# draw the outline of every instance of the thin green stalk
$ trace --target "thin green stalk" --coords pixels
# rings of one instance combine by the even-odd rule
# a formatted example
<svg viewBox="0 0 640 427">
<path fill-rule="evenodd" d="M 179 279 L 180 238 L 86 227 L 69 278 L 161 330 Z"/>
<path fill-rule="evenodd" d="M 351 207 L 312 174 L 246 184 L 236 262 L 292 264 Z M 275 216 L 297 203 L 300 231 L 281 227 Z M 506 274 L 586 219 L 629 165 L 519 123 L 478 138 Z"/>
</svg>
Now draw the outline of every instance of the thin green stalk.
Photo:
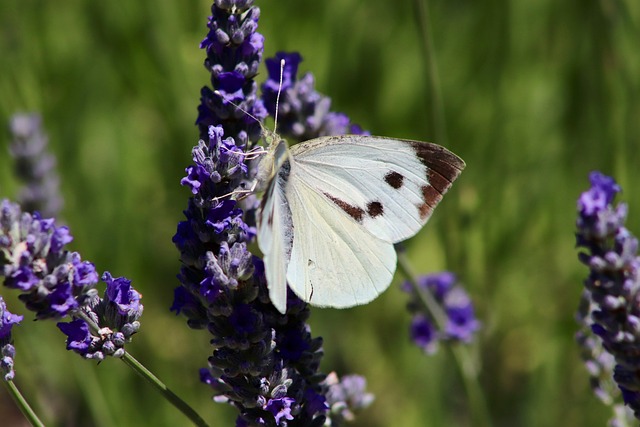
<svg viewBox="0 0 640 427">
<path fill-rule="evenodd" d="M 430 118 L 430 122 L 433 127 L 433 141 L 443 146 L 447 146 L 447 140 L 443 100 L 441 92 L 436 57 L 432 40 L 429 7 L 427 0 L 415 0 L 416 17 L 418 22 L 421 38 L 421 45 L 426 63 L 428 78 L 428 86 L 431 104 L 429 111 Z"/>
<path fill-rule="evenodd" d="M 122 358 L 123 362 L 133 369 L 150 383 L 170 402 L 196 425 L 198 426 L 207 427 L 208 425 L 190 406 L 175 394 L 163 383 L 154 375 L 132 356 L 126 352 Z"/>
<path fill-rule="evenodd" d="M 120 358 L 125 364 L 131 368 L 147 381 L 158 391 L 175 407 L 194 423 L 197 427 L 208 427 L 208 425 L 199 415 L 195 410 L 173 392 L 151 372 L 127 352 Z M 94 332 L 98 333 L 100 327 L 82 311 L 74 314 L 83 319 L 90 327 Z"/>
<path fill-rule="evenodd" d="M 20 409 L 23 414 L 28 420 L 32 426 L 37 427 L 44 427 L 44 425 L 35 413 L 26 400 L 22 395 L 13 381 L 9 380 L 10 381 L 5 381 L 10 394 L 14 400 L 16 404 Z"/>
<path fill-rule="evenodd" d="M 481 427 L 490 427 L 492 424 L 486 402 L 484 398 L 484 394 L 478 382 L 478 374 L 475 365 L 467 347 L 463 345 L 449 345 L 448 347 L 451 351 L 458 367 L 469 399 L 469 404 L 474 425 Z M 409 281 L 414 288 L 425 308 L 432 316 L 439 330 L 446 329 L 447 317 L 430 292 L 424 292 L 419 286 L 417 282 L 416 277 L 411 270 L 408 260 L 404 252 L 400 251 L 398 254 L 398 268 Z"/>
</svg>

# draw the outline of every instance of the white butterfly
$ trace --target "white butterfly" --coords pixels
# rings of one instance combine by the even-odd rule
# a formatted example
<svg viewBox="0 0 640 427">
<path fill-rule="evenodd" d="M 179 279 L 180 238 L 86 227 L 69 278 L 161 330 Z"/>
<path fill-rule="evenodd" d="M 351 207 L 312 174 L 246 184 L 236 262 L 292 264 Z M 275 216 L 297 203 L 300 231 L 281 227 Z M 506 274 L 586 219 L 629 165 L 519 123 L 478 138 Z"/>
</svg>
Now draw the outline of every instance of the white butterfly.
<svg viewBox="0 0 640 427">
<path fill-rule="evenodd" d="M 436 206 L 465 166 L 464 160 L 437 144 L 375 136 L 349 135 L 317 138 L 288 148 L 286 142 L 273 134 L 268 153 L 261 158 L 258 168 L 257 187 L 265 190 L 258 214 L 258 243 L 263 255 L 270 298 L 275 307 L 283 314 L 286 310 L 287 284 L 303 300 L 315 306 L 342 308 L 368 303 L 385 290 L 391 282 L 396 268 L 396 254 L 393 244 L 413 236 L 425 225 Z"/>
</svg>

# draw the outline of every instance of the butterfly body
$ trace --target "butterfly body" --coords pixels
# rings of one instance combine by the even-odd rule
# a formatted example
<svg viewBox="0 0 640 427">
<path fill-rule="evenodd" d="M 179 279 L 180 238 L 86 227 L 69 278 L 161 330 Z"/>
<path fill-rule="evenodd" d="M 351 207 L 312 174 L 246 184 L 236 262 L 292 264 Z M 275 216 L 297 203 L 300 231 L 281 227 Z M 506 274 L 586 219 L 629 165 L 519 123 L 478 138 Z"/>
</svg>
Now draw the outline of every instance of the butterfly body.
<svg viewBox="0 0 640 427">
<path fill-rule="evenodd" d="M 287 285 L 303 300 L 317 306 L 343 308 L 370 302 L 390 285 L 396 266 L 396 255 L 393 244 L 415 235 L 425 224 L 438 203 L 465 166 L 459 157 L 438 145 L 415 141 L 360 135 L 321 137 L 287 148 L 286 142 L 272 135 L 273 141 L 259 165 L 257 188 L 266 188 L 258 214 L 258 243 L 264 257 L 266 275 L 271 301 L 280 312 L 285 313 Z"/>
</svg>

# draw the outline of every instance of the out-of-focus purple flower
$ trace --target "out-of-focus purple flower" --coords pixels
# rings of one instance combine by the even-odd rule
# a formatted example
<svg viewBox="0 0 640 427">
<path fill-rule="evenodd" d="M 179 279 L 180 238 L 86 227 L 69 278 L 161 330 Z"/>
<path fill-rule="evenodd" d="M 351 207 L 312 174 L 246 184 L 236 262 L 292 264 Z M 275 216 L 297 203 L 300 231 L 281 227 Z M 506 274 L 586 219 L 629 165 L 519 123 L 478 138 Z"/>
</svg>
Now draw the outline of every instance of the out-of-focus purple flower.
<svg viewBox="0 0 640 427">
<path fill-rule="evenodd" d="M 637 255 L 638 241 L 624 225 L 627 213 L 627 206 L 621 202 L 614 208 L 612 204 L 616 194 L 622 190 L 613 179 L 598 172 L 591 172 L 590 177 L 591 187 L 578 198 L 578 213 L 576 238 L 577 246 L 584 250 L 579 253 L 579 260 L 590 268 L 590 273 L 584 284 L 589 303 L 582 303 L 580 317 L 587 319 L 593 333 L 601 339 L 602 347 L 615 358 L 613 377 L 621 391 L 624 402 L 633 410 L 636 417 L 640 419 L 640 369 L 637 356 L 640 350 L 640 343 L 638 339 L 640 328 L 640 278 L 639 274 L 640 259 Z M 591 366 L 599 366 L 595 360 Z"/>
<path fill-rule="evenodd" d="M 11 332 L 12 328 L 23 320 L 23 316 L 12 314 L 7 309 L 4 299 L 0 295 L 0 371 L 2 374 L 5 381 L 11 381 L 15 376 L 14 366 L 15 350 L 14 346 L 12 344 L 12 339 Z"/>
<path fill-rule="evenodd" d="M 28 309 L 34 311 L 37 319 L 62 318 L 83 306 L 97 293 L 94 287 L 99 278 L 92 263 L 82 261 L 78 253 L 66 251 L 63 247 L 73 239 L 66 227 L 56 227 L 53 219 L 42 219 L 38 213 L 33 214 L 22 212 L 19 205 L 3 200 L 0 204 L 0 262 L 2 266 L 0 274 L 4 279 L 4 285 L 9 288 L 18 289 L 23 292 L 19 297 L 25 304 Z"/>
<path fill-rule="evenodd" d="M 229 0 L 213 4 L 208 34 L 201 44 L 208 54 L 204 65 L 211 74 L 212 89 L 203 87 L 198 119 L 201 140 L 191 153 L 193 161 L 181 182 L 191 193 L 184 221 L 179 223 L 173 241 L 181 255 L 180 286 L 175 292 L 171 310 L 186 316 L 190 327 L 208 329 L 213 349 L 206 369 L 200 370 L 200 380 L 213 388 L 215 401 L 230 403 L 239 409 L 236 426 L 304 426 L 325 424 L 327 406 L 324 402 L 325 387 L 322 383 L 325 376 L 318 371 L 322 354 L 322 340 L 311 336 L 307 322 L 309 307 L 290 293 L 286 315 L 280 314 L 269 300 L 262 261 L 249 252 L 247 246 L 255 237 L 255 213 L 258 203 L 253 195 L 237 200 L 236 193 L 246 193 L 248 183 L 253 180 L 255 162 L 248 162 L 248 154 L 256 145 L 261 135 L 260 123 L 267 115 L 261 99 L 256 96 L 255 78 L 263 52 L 263 37 L 256 32 L 260 10 L 250 0 L 238 1 Z"/>
<path fill-rule="evenodd" d="M 433 322 L 424 315 L 420 313 L 416 313 L 413 317 L 410 327 L 410 337 L 416 345 L 424 350 L 427 354 L 433 354 L 437 351 L 438 347 L 439 334 Z"/>
<path fill-rule="evenodd" d="M 332 100 L 316 91 L 314 78 L 311 73 L 307 73 L 298 80 L 297 75 L 298 67 L 303 58 L 299 53 L 278 52 L 274 58 L 265 59 L 268 73 L 268 78 L 262 86 L 262 98 L 267 110 L 271 116 L 275 116 L 277 92 L 280 88 L 281 60 L 286 60 L 282 76 L 282 86 L 278 111 L 278 130 L 281 135 L 290 137 L 298 141 L 302 141 L 322 136 L 349 134 L 368 134 L 360 126 L 353 124 L 345 114 L 330 111 Z"/>
<path fill-rule="evenodd" d="M 16 114 L 10 118 L 9 128 L 12 136 L 10 151 L 15 160 L 15 173 L 26 185 L 21 189 L 18 200 L 23 209 L 28 212 L 39 212 L 46 217 L 56 217 L 64 204 L 59 189 L 59 179 L 56 173 L 56 158 L 47 151 L 48 139 L 42 129 L 42 120 L 38 114 Z"/>
<path fill-rule="evenodd" d="M 340 378 L 333 372 L 326 377 L 326 383 L 328 390 L 326 397 L 327 403 L 330 407 L 330 417 L 333 425 L 342 425 L 345 421 L 350 422 L 354 420 L 357 412 L 368 407 L 373 402 L 374 398 L 373 394 L 366 392 L 366 379 L 358 375 L 347 375 Z"/>
<path fill-rule="evenodd" d="M 615 365 L 615 359 L 613 355 L 604 350 L 601 339 L 594 334 L 592 330 L 593 321 L 591 315 L 594 308 L 589 291 L 584 290 L 582 294 L 579 307 L 575 317 L 580 328 L 576 335 L 576 339 L 581 353 L 581 357 L 587 370 L 591 387 L 597 398 L 606 405 L 611 406 L 612 416 L 607 425 L 611 427 L 626 427 L 632 425 L 635 418 L 632 410 L 627 406 L 621 403 L 621 392 L 613 378 Z"/>
<path fill-rule="evenodd" d="M 411 295 L 408 305 L 409 311 L 414 315 L 410 328 L 410 336 L 414 343 L 428 354 L 434 354 L 437 350 L 438 341 L 459 341 L 468 343 L 473 340 L 475 332 L 480 328 L 480 324 L 475 315 L 472 301 L 464 289 L 458 284 L 456 276 L 449 271 L 435 274 L 418 277 L 418 290 L 409 282 L 405 282 L 401 288 Z M 427 292 L 439 306 L 446 318 L 444 329 L 439 329 L 433 315 L 424 302 Z"/>
<path fill-rule="evenodd" d="M 591 317 L 591 313 L 594 309 L 594 305 L 590 297 L 590 293 L 585 290 L 582 294 L 579 307 L 576 316 L 576 320 L 580 328 L 576 335 L 576 342 L 578 343 L 582 359 L 584 362 L 590 377 L 590 384 L 595 395 L 605 404 L 610 405 L 620 396 L 620 392 L 617 386 L 613 380 L 613 372 L 615 365 L 615 357 L 603 349 L 602 342 L 599 337 L 595 336 L 591 328 L 593 321 Z"/>
</svg>

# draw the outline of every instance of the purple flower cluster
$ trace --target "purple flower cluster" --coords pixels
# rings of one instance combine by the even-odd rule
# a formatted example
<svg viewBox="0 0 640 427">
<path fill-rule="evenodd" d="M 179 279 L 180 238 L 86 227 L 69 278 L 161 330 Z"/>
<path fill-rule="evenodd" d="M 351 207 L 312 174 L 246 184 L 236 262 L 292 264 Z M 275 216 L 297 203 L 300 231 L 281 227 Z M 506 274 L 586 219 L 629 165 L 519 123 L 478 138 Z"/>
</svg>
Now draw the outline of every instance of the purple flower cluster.
<svg viewBox="0 0 640 427">
<path fill-rule="evenodd" d="M 238 145 L 245 146 L 248 141 L 255 142 L 261 138 L 261 126 L 256 120 L 262 121 L 268 115 L 257 93 L 257 84 L 254 79 L 258 72 L 264 49 L 264 37 L 257 30 L 260 13 L 259 7 L 253 6 L 253 0 L 228 0 L 215 2 L 212 6 L 208 24 L 209 32 L 199 46 L 206 50 L 205 68 L 210 72 L 212 89 L 206 86 L 201 89 L 201 102 L 198 108 L 198 117 L 196 122 L 200 130 L 200 138 L 207 140 L 210 126 L 223 126 L 226 135 L 233 138 Z M 251 113 L 249 117 L 245 112 Z"/>
<path fill-rule="evenodd" d="M 0 273 L 6 287 L 20 290 L 22 293 L 19 297 L 30 311 L 35 311 L 37 319 L 62 318 L 83 306 L 96 295 L 95 285 L 99 279 L 94 267 L 90 262 L 82 261 L 79 254 L 65 250 L 65 245 L 73 240 L 67 227 L 56 227 L 53 219 L 42 219 L 38 213 L 33 214 L 22 212 L 19 205 L 3 200 L 0 204 L 0 262 L 2 266 Z"/>
<path fill-rule="evenodd" d="M 640 418 L 640 348 L 640 259 L 637 254 L 638 241 L 624 225 L 627 214 L 627 204 L 619 203 L 615 208 L 612 204 L 616 194 L 622 190 L 613 178 L 594 171 L 590 175 L 591 188 L 579 196 L 577 205 L 578 213 L 576 239 L 577 246 L 585 250 L 579 253 L 579 260 L 590 268 L 590 272 L 584 284 L 593 307 L 590 314 L 592 332 L 601 339 L 603 348 L 615 358 L 615 365 L 613 377 L 621 391 L 625 403 L 634 411 L 636 418 Z"/>
<path fill-rule="evenodd" d="M 139 295 L 131 286 L 130 281 L 123 278 L 113 279 L 108 272 L 101 279 L 108 284 L 104 298 L 99 297 L 95 286 L 98 281 L 98 275 L 93 264 L 80 258 L 80 254 L 64 250 L 65 245 L 73 240 L 67 227 L 56 227 L 53 219 L 42 219 L 38 213 L 33 214 L 22 212 L 19 205 L 3 200 L 0 206 L 0 253 L 2 265 L 1 275 L 6 287 L 23 291 L 19 297 L 30 311 L 34 311 L 37 319 L 60 319 L 70 316 L 76 319 L 69 323 L 58 323 L 58 327 L 68 336 L 67 349 L 73 350 L 87 358 L 102 360 L 106 355 L 121 356 L 124 352 L 123 346 L 140 327 L 138 319 L 143 313 Z M 88 323 L 77 317 L 82 313 L 100 327 L 99 338 L 91 337 Z"/>
<path fill-rule="evenodd" d="M 181 255 L 180 286 L 175 290 L 172 311 L 186 315 L 189 327 L 209 330 L 214 353 L 208 358 L 208 367 L 201 370 L 201 379 L 214 390 L 216 401 L 230 403 L 239 409 L 236 426 L 304 426 L 325 424 L 327 410 L 325 376 L 318 371 L 322 354 L 322 338 L 313 338 L 306 320 L 309 315 L 309 307 L 290 292 L 286 315 L 280 314 L 269 300 L 262 261 L 248 251 L 247 246 L 255 237 L 254 217 L 257 204 L 250 196 L 240 202 L 232 196 L 245 190 L 253 172 L 247 155 L 261 135 L 260 123 L 244 114 L 243 109 L 261 121 L 266 115 L 261 99 L 257 97 L 254 77 L 263 52 L 263 37 L 256 32 L 259 11 L 252 1 L 228 1 L 214 3 L 208 25 L 210 32 L 200 46 L 207 49 L 206 67 L 210 71 L 213 89 L 203 88 L 198 120 L 202 138 L 192 152 L 193 163 L 180 183 L 190 189 L 192 194 L 173 240 Z"/>
<path fill-rule="evenodd" d="M 15 375 L 14 368 L 15 349 L 12 343 L 11 331 L 13 327 L 23 320 L 23 316 L 13 314 L 8 311 L 3 298 L 0 295 L 0 371 L 2 374 L 5 381 L 12 381 Z"/>
<path fill-rule="evenodd" d="M 9 128 L 13 139 L 10 146 L 10 151 L 15 160 L 15 168 L 16 174 L 25 184 L 18 197 L 18 201 L 25 211 L 30 212 L 39 211 L 44 217 L 55 217 L 62 207 L 63 202 L 59 189 L 59 179 L 56 173 L 56 158 L 47 151 L 48 140 L 42 129 L 42 121 L 40 116 L 36 114 L 16 114 L 10 119 Z"/>
<path fill-rule="evenodd" d="M 317 92 L 314 87 L 315 83 L 312 73 L 307 73 L 297 80 L 297 71 L 302 58 L 299 53 L 292 53 L 278 52 L 274 58 L 270 58 L 265 61 L 268 73 L 268 78 L 262 86 L 264 104 L 271 116 L 275 116 L 277 92 L 280 88 L 281 60 L 285 60 L 280 100 L 278 108 L 278 131 L 284 136 L 290 137 L 298 141 L 302 141 L 322 136 L 349 134 L 369 134 L 356 125 L 351 123 L 349 118 L 344 114 L 330 111 L 331 99 Z"/>
<path fill-rule="evenodd" d="M 58 323 L 58 327 L 68 336 L 67 349 L 76 351 L 86 358 L 101 360 L 109 354 L 118 357 L 124 354 L 123 346 L 140 327 L 138 320 L 144 307 L 140 304 L 140 294 L 131 287 L 130 281 L 124 278 L 115 279 L 106 271 L 101 279 L 107 284 L 104 298 L 100 298 L 95 287 L 98 281 L 98 275 L 92 263 L 82 260 L 79 254 L 65 250 L 65 245 L 73 240 L 67 227 L 56 227 L 53 219 L 42 219 L 38 213 L 33 214 L 22 212 L 19 205 L 3 200 L 0 205 L 0 276 L 4 277 L 4 286 L 22 291 L 19 297 L 30 311 L 35 311 L 36 319 L 63 318 L 69 316 L 75 319 L 68 323 Z M 81 315 L 96 325 L 97 337 L 91 334 L 90 327 Z"/>
<path fill-rule="evenodd" d="M 107 284 L 104 298 L 94 297 L 82 311 L 100 329 L 93 333 L 85 320 L 79 318 L 67 323 L 60 322 L 56 325 L 67 337 L 67 349 L 75 352 L 87 359 L 102 361 L 106 356 L 121 357 L 125 354 L 124 346 L 139 329 L 140 325 L 139 319 L 143 311 L 143 306 L 140 302 L 141 296 L 131 285 L 131 281 L 123 277 L 113 278 L 109 272 L 105 272 L 101 279 Z"/>
<path fill-rule="evenodd" d="M 330 407 L 329 415 L 331 420 L 331 425 L 335 426 L 342 425 L 346 422 L 351 422 L 355 420 L 355 413 L 370 406 L 374 399 L 374 395 L 370 393 L 366 392 L 366 379 L 358 375 L 347 375 L 340 378 L 334 373 L 330 373 L 325 382 L 328 386 L 327 401 Z"/>
<path fill-rule="evenodd" d="M 414 315 L 410 328 L 410 335 L 412 340 L 427 353 L 431 354 L 437 351 L 438 341 L 452 341 L 471 342 L 480 325 L 475 316 L 472 301 L 464 289 L 457 282 L 456 276 L 448 271 L 436 274 L 428 275 L 419 277 L 417 281 L 418 290 L 409 282 L 403 283 L 403 290 L 410 294 L 411 298 L 408 304 L 408 309 Z M 427 297 L 433 299 L 446 317 L 446 321 L 443 329 L 439 329 L 428 303 L 424 303 Z"/>
<path fill-rule="evenodd" d="M 209 368 L 201 370 L 201 380 L 210 385 L 217 395 L 216 401 L 230 403 L 239 408 L 238 425 L 279 425 L 295 416 L 296 422 L 287 425 L 305 425 L 318 418 L 324 419 L 325 406 L 321 383 L 323 376 L 317 373 L 322 352 L 321 338 L 312 338 L 306 320 L 309 314 L 308 306 L 290 294 L 287 315 L 281 315 L 269 301 L 262 261 L 247 250 L 247 244 L 255 235 L 255 230 L 243 221 L 243 213 L 234 200 L 217 198 L 233 190 L 230 183 L 239 182 L 247 170 L 232 138 L 223 139 L 223 128 L 211 127 L 208 142 L 201 141 L 194 149 L 194 164 L 187 169 L 187 177 L 181 181 L 193 191 L 185 213 L 186 220 L 179 223 L 174 242 L 181 253 L 182 266 L 179 277 L 182 285 L 176 289 L 172 310 L 187 316 L 189 326 L 196 328 L 207 328 L 212 336 L 213 353 L 209 358 Z"/>
</svg>

